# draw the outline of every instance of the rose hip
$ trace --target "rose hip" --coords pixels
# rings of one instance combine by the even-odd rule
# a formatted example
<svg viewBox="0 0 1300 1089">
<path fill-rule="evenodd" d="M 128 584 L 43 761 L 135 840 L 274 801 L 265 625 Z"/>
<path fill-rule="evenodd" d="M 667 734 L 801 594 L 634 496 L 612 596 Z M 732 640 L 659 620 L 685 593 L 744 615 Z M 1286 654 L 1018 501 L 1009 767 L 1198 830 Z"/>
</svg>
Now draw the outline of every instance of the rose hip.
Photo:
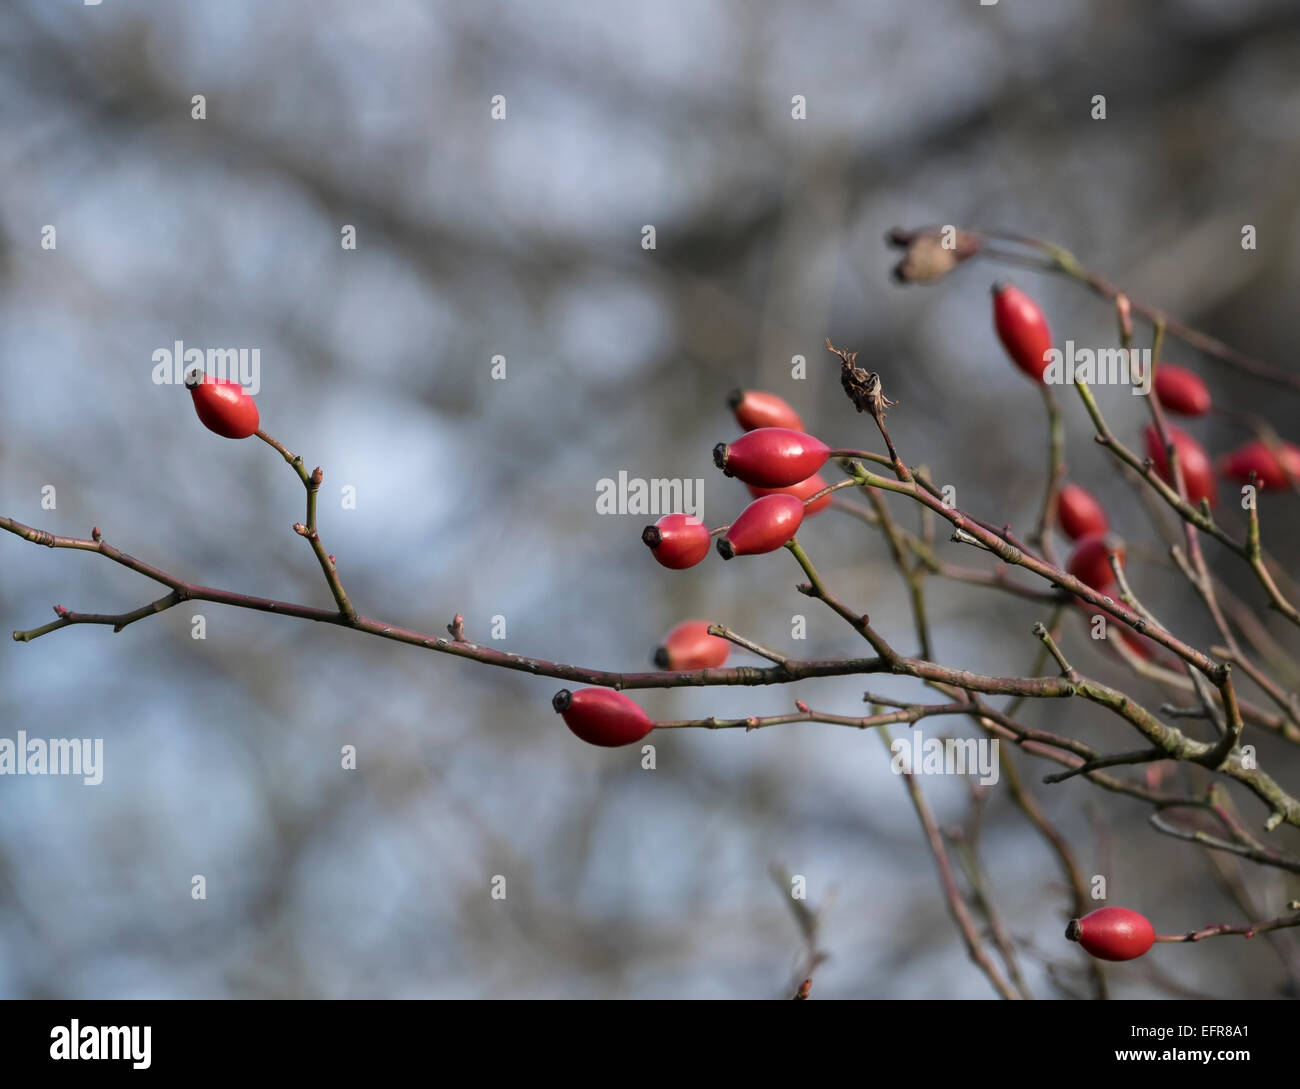
<svg viewBox="0 0 1300 1089">
<path fill-rule="evenodd" d="M 1043 312 L 1037 303 L 1013 284 L 1001 280 L 993 286 L 993 315 L 996 332 L 1010 358 L 1017 367 L 1034 380 L 1041 382 L 1048 364 L 1044 356 L 1053 347 L 1051 332 Z"/>
<path fill-rule="evenodd" d="M 689 670 L 721 667 L 727 659 L 732 645 L 725 639 L 708 633 L 709 622 L 704 620 L 694 620 L 681 623 L 669 632 L 654 654 L 654 662 L 660 669 Z"/>
<path fill-rule="evenodd" d="M 622 693 L 609 689 L 591 687 L 572 692 L 566 689 L 557 693 L 552 701 L 553 708 L 561 714 L 567 726 L 580 739 L 596 746 L 613 747 L 635 743 L 647 735 L 654 727 L 654 723 L 643 709 Z"/>
<path fill-rule="evenodd" d="M 827 509 L 831 503 L 832 496 L 827 494 L 810 503 L 806 501 L 812 496 L 828 487 L 826 480 L 819 474 L 815 474 L 800 483 L 781 488 L 763 488 L 751 484 L 746 487 L 754 498 L 772 494 L 789 494 L 805 502 L 804 518 L 811 517 Z"/>
<path fill-rule="evenodd" d="M 759 554 L 774 551 L 788 542 L 798 530 L 803 518 L 804 508 L 802 501 L 788 494 L 775 494 L 757 498 L 745 509 L 725 534 L 717 540 L 717 549 L 726 561 L 738 555 Z"/>
<path fill-rule="evenodd" d="M 801 418 L 789 404 L 775 394 L 760 391 L 735 389 L 728 396 L 728 405 L 732 410 L 739 425 L 746 431 L 769 427 L 785 428 L 803 432 L 803 424 Z"/>
<path fill-rule="evenodd" d="M 187 377 L 186 384 L 191 393 L 195 410 L 200 420 L 208 429 L 221 436 L 232 439 L 241 439 L 254 434 L 259 428 L 259 414 L 253 397 L 238 383 L 197 372 Z"/>
<path fill-rule="evenodd" d="M 1058 501 L 1057 518 L 1062 531 L 1073 540 L 1096 534 L 1105 534 L 1109 529 L 1108 517 L 1098 500 L 1089 492 L 1077 484 L 1067 483 L 1061 490 Z"/>
<path fill-rule="evenodd" d="M 1172 364 L 1159 364 L 1156 370 L 1154 392 L 1161 405 L 1170 412 L 1186 416 L 1201 416 L 1207 414 L 1212 406 L 1212 399 L 1208 387 L 1198 375 L 1188 369 Z"/>
<path fill-rule="evenodd" d="M 1209 456 L 1197 440 L 1180 428 L 1169 426 L 1168 431 L 1170 439 L 1176 449 L 1189 501 L 1196 506 L 1205 498 L 1213 506 L 1217 499 L 1217 489 Z M 1148 424 L 1144 434 L 1146 451 L 1160 477 L 1172 485 L 1165 448 L 1154 425 Z"/>
<path fill-rule="evenodd" d="M 817 438 L 799 431 L 783 428 L 768 427 L 751 431 L 729 444 L 719 443 L 714 450 L 714 462 L 726 475 L 736 477 L 748 484 L 771 489 L 783 488 L 800 483 L 818 471 L 826 461 L 830 452 L 829 448 Z"/>
<path fill-rule="evenodd" d="M 1107 594 L 1115 581 L 1114 573 L 1109 562 L 1111 552 L 1117 553 L 1123 560 L 1124 552 L 1122 545 L 1112 545 L 1106 534 L 1091 534 L 1079 540 L 1069 558 L 1066 570 L 1078 580 L 1101 594 Z"/>
<path fill-rule="evenodd" d="M 700 519 L 681 513 L 673 513 L 661 517 L 655 524 L 644 528 L 642 539 L 660 564 L 671 569 L 685 569 L 698 564 L 709 551 L 710 534 L 706 526 Z"/>
<path fill-rule="evenodd" d="M 1288 473 L 1300 482 L 1300 448 L 1285 442 L 1280 444 L 1280 457 L 1261 440 L 1252 440 L 1225 455 L 1220 459 L 1219 468 L 1222 475 L 1245 483 L 1249 482 L 1251 472 L 1255 472 L 1257 484 L 1269 490 L 1285 489 L 1291 486 Z"/>
<path fill-rule="evenodd" d="M 1095 958 L 1111 961 L 1127 961 L 1144 955 L 1152 946 L 1156 936 L 1151 923 L 1139 913 L 1122 907 L 1104 907 L 1070 922 L 1065 933 L 1066 938 L 1080 943 L 1085 950 Z"/>
</svg>

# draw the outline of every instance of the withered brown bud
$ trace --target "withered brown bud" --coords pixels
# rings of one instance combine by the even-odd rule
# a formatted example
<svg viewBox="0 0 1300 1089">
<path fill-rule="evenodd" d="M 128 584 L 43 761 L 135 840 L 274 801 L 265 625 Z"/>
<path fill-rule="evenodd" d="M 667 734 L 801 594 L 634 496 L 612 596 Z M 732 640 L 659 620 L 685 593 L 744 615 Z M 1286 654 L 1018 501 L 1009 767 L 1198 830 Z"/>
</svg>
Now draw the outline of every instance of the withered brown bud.
<svg viewBox="0 0 1300 1089">
<path fill-rule="evenodd" d="M 841 359 L 841 383 L 846 393 L 859 412 L 867 412 L 877 419 L 883 420 L 886 415 L 885 410 L 898 403 L 884 396 L 879 374 L 856 366 L 857 352 L 849 352 L 835 348 L 827 338 L 826 344 L 829 350 Z"/>
<path fill-rule="evenodd" d="M 979 252 L 980 245 L 978 237 L 967 231 L 934 231 L 914 234 L 906 241 L 906 253 L 892 271 L 896 282 L 927 284 L 938 282 L 960 263 Z"/>
</svg>

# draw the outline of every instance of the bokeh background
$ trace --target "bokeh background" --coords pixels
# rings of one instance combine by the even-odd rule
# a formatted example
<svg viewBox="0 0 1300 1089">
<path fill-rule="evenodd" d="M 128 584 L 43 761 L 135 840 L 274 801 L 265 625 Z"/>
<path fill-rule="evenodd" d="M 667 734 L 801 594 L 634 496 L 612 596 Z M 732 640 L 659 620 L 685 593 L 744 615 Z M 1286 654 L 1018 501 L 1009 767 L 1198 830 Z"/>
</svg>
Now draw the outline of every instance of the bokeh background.
<svg viewBox="0 0 1300 1089">
<path fill-rule="evenodd" d="M 735 432 L 723 399 L 738 384 L 778 391 L 833 445 L 872 444 L 869 426 L 843 397 L 823 338 L 857 349 L 899 401 L 890 428 L 906 459 L 927 462 L 967 508 L 1019 526 L 1032 518 L 1043 486 L 1046 436 L 1037 395 L 1003 357 L 990 327 L 987 287 L 1002 270 L 975 262 L 933 288 L 895 286 L 881 235 L 894 224 L 995 225 L 1061 242 L 1131 291 L 1263 357 L 1291 367 L 1300 234 L 1300 10 L 1289 0 L 1005 1 L 472 3 L 191 0 L 186 3 L 12 1 L 0 9 L 0 511 L 57 533 L 85 536 L 93 524 L 129 553 L 205 584 L 327 606 L 319 569 L 289 525 L 303 516 L 301 484 L 264 445 L 219 439 L 198 425 L 183 390 L 151 383 L 152 352 L 173 345 L 260 348 L 263 424 L 325 474 L 320 529 L 361 612 L 436 633 L 459 610 L 473 639 L 505 617 L 507 650 L 609 669 L 643 669 L 662 634 L 680 619 L 706 616 L 801 657 L 862 653 L 850 630 L 793 590 L 799 572 L 785 554 L 670 573 L 653 565 L 638 537 L 647 517 L 595 514 L 596 481 L 607 476 L 702 478 L 709 523 L 730 521 L 746 495 L 711 467 L 709 449 Z M 773 866 L 804 876 L 821 925 L 814 997 L 991 997 L 950 922 L 914 813 L 877 737 L 823 726 L 656 735 L 657 768 L 576 742 L 548 706 L 559 684 L 283 618 L 207 606 L 180 608 L 127 629 L 75 628 L 0 649 L 2 731 L 105 738 L 104 783 L 0 777 L 0 994 L 7 996 L 779 997 L 799 981 L 805 945 Z M 1008 754 L 1114 902 L 1144 910 L 1164 933 L 1242 916 L 1203 854 L 1151 831 L 1145 808 L 1077 781 L 1042 787 L 1043 764 Z M 1080 959 L 1061 939 L 1067 902 L 1055 862 L 999 788 L 986 802 L 981 860 L 1036 995 L 1080 990 Z M 39 549 L 6 534 L 0 542 L 0 627 L 36 627 L 56 602 L 87 611 L 127 610 L 157 595 L 154 585 L 92 555 Z M 1109 976 L 1120 996 L 1295 994 L 1296 948 L 1286 937 L 1166 948 Z M 1066 401 L 1072 476 L 1106 496 L 1144 599 L 1203 646 L 1214 638 L 1123 480 L 1092 444 L 1080 405 Z M 1000 674 L 1029 669 L 1042 607 L 935 580 L 929 588 L 939 658 Z M 828 514 L 800 535 L 832 586 L 906 652 L 915 650 L 904 588 L 878 536 Z M 647 692 L 637 697 L 656 718 L 776 713 L 798 696 L 825 710 L 861 714 L 863 682 L 849 677 L 778 689 Z M 1064 340 L 1110 344 L 1114 318 L 1069 282 L 1017 272 Z M 1296 400 L 1172 345 L 1167 355 L 1206 374 L 1223 403 L 1262 411 L 1294 439 Z M 1134 740 L 1098 708 L 1055 702 L 1027 709 L 1024 721 L 1124 749 Z M 945 826 L 966 819 L 968 783 L 933 778 L 922 785 Z M 1241 879 L 1268 915 L 1298 894 L 1295 883 L 1247 869 Z M 1274 502 L 1265 528 L 1278 559 L 1294 565 L 1295 504 Z M 1123 390 L 1103 392 L 1103 408 L 1121 436 L 1135 437 L 1143 407 Z M 1080 667 L 1109 678 L 1123 675 L 1073 627 L 1066 640 Z M 1240 428 L 1215 418 L 1191 427 L 1213 449 L 1240 441 Z M 1297 763 L 1266 737 L 1260 754 L 1295 789 Z M 1250 602 L 1260 598 L 1213 547 L 1210 560 Z M 906 699 L 925 691 L 910 681 L 872 678 L 869 686 Z M 340 771 L 341 746 L 358 746 L 359 770 Z M 1259 249 L 1241 250 L 1241 225 L 1257 226 Z M 342 225 L 357 227 L 356 252 L 340 248 Z M 807 616 L 807 641 L 790 639 L 793 616 Z M 1092 95 L 1107 96 L 1107 120 L 1091 119 Z M 944 541 L 955 563 L 982 560 Z"/>
</svg>

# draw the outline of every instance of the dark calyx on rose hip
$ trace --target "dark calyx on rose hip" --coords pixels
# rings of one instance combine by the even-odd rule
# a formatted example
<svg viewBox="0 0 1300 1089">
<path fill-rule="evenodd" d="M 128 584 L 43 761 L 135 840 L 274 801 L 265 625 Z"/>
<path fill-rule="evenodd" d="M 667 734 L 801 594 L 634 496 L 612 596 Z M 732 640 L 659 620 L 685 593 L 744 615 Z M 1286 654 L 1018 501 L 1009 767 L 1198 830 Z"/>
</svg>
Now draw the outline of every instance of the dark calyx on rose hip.
<svg viewBox="0 0 1300 1089">
<path fill-rule="evenodd" d="M 800 483 L 814 474 L 824 465 L 831 453 L 830 448 L 813 436 L 792 429 L 770 427 L 753 430 L 730 443 L 719 443 L 714 450 L 714 462 L 726 475 L 736 477 L 748 484 L 769 489 L 783 488 Z"/>
</svg>

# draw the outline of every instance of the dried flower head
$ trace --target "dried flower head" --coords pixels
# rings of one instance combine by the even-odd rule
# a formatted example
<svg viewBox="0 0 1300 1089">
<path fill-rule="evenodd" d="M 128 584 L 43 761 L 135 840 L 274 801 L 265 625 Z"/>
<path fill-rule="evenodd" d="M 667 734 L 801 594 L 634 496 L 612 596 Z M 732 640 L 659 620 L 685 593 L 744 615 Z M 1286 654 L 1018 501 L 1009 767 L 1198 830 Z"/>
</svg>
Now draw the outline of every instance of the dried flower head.
<svg viewBox="0 0 1300 1089">
<path fill-rule="evenodd" d="M 857 351 L 849 352 L 836 348 L 827 338 L 826 347 L 841 360 L 841 383 L 846 393 L 859 412 L 868 412 L 876 419 L 883 420 L 886 415 L 884 410 L 898 404 L 884 396 L 879 374 L 856 366 Z"/>
<path fill-rule="evenodd" d="M 890 245 L 906 250 L 903 256 L 893 270 L 894 279 L 901 283 L 931 284 L 941 279 L 960 263 L 978 253 L 980 248 L 979 238 L 973 233 L 952 228 L 926 229 L 910 232 L 895 227 L 885 236 Z"/>
</svg>

